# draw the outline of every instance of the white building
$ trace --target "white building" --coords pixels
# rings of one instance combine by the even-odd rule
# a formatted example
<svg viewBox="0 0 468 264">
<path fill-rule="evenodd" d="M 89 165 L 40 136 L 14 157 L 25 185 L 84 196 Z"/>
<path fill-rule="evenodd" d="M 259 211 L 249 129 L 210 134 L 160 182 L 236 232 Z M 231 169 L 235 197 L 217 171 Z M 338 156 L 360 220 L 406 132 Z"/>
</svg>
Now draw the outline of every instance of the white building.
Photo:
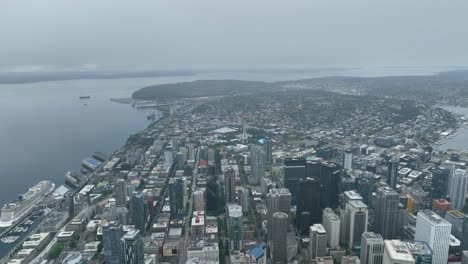
<svg viewBox="0 0 468 264">
<path fill-rule="evenodd" d="M 353 155 L 351 150 L 345 150 L 344 153 L 343 164 L 343 168 L 346 170 L 350 170 L 352 169 L 353 159 Z"/>
<path fill-rule="evenodd" d="M 423 241 L 427 243 L 434 252 L 433 259 L 433 264 L 446 264 L 448 259 L 449 247 L 451 231 L 451 224 L 446 220 L 442 218 L 435 213 L 429 210 L 423 210 L 418 213 L 416 225 L 416 229 L 415 240 L 419 241 Z"/>
<path fill-rule="evenodd" d="M 315 224 L 312 226 L 310 226 L 309 233 L 310 238 L 309 247 L 309 254 L 311 258 L 311 260 L 313 260 L 318 257 L 322 257 L 326 255 L 327 241 L 327 233 L 324 227 L 320 224 Z"/>
<path fill-rule="evenodd" d="M 383 260 L 382 264 L 414 264 L 415 260 L 408 247 L 406 243 L 402 241 L 398 240 L 385 240 L 384 243 L 385 246 Z"/>
<path fill-rule="evenodd" d="M 347 203 L 346 208 L 346 226 L 347 224 L 346 230 L 347 234 L 346 235 L 346 239 L 349 250 L 356 246 L 360 246 L 361 242 L 362 234 L 367 232 L 368 220 L 368 207 L 362 201 L 358 200 L 352 200 Z"/>
<path fill-rule="evenodd" d="M 334 212 L 331 208 L 325 208 L 323 212 L 323 222 L 322 224 L 325 229 L 327 233 L 327 242 L 329 247 L 331 248 L 335 248 L 339 246 L 340 236 L 340 220 L 339 218 Z"/>
<path fill-rule="evenodd" d="M 218 243 L 206 243 L 206 242 L 202 240 L 200 241 L 199 241 L 195 244 L 191 244 L 187 249 L 187 259 L 190 260 L 194 261 L 196 260 L 202 263 L 210 262 L 211 261 L 216 263 L 219 262 L 219 248 Z"/>
<path fill-rule="evenodd" d="M 384 247 L 384 241 L 381 235 L 371 232 L 365 232 L 362 236 L 361 245 L 360 258 L 361 264 L 381 264 L 383 259 Z"/>
</svg>

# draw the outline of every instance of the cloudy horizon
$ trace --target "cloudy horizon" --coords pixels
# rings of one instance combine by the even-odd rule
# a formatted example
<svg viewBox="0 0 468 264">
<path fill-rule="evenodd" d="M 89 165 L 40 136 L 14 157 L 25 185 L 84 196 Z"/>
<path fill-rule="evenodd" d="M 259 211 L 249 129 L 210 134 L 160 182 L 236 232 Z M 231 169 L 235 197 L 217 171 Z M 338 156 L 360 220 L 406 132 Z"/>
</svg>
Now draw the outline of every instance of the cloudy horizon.
<svg viewBox="0 0 468 264">
<path fill-rule="evenodd" d="M 139 69 L 174 69 L 304 67 L 321 68 L 344 67 L 403 66 L 429 67 L 433 66 L 462 67 L 468 65 L 468 35 L 464 34 L 468 19 L 466 13 L 468 2 L 459 0 L 446 2 L 417 0 L 411 1 L 400 0 L 381 2 L 369 0 L 345 1 L 307 1 L 273 2 L 264 0 L 227 2 L 212 0 L 190 1 L 148 1 L 92 0 L 70 1 L 51 0 L 35 1 L 18 0 L 0 2 L 0 30 L 2 34 L 2 48 L 0 52 L 0 70 L 13 72 L 50 70 Z"/>
</svg>

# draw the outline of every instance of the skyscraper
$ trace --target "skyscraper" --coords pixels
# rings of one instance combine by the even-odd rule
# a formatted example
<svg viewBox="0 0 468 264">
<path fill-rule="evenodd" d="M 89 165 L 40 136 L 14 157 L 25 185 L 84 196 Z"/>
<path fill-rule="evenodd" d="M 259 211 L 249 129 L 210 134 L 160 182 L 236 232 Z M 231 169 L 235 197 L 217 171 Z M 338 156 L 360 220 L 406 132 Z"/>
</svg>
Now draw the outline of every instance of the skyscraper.
<svg viewBox="0 0 468 264">
<path fill-rule="evenodd" d="M 462 254 L 462 264 L 468 264 L 468 251 L 463 251 Z"/>
<path fill-rule="evenodd" d="M 197 190 L 193 192 L 193 196 L 194 208 L 195 211 L 205 211 L 205 191 L 203 190 Z"/>
<path fill-rule="evenodd" d="M 135 229 L 129 231 L 125 234 L 121 240 L 121 248 L 123 263 L 128 264 L 139 264 L 144 263 L 144 246 L 143 239 L 141 235 L 139 230 Z"/>
<path fill-rule="evenodd" d="M 451 182 L 450 195 L 451 201 L 453 208 L 462 211 L 464 207 L 465 203 L 465 199 L 467 191 L 468 181 L 468 173 L 464 170 L 460 169 L 456 169 L 452 177 Z"/>
<path fill-rule="evenodd" d="M 432 174 L 431 193 L 430 191 L 431 197 L 432 199 L 436 199 L 443 198 L 447 195 L 448 183 L 450 175 L 450 171 L 449 169 L 445 167 L 440 166 L 433 169 Z"/>
<path fill-rule="evenodd" d="M 415 240 L 427 242 L 426 243 L 430 246 L 434 253 L 433 258 L 433 263 L 447 263 L 448 258 L 449 246 L 451 230 L 451 224 L 446 220 L 442 218 L 435 213 L 429 210 L 423 210 L 418 212 L 417 216 L 416 229 Z"/>
<path fill-rule="evenodd" d="M 391 188 L 387 187 L 382 187 L 377 189 L 377 201 L 375 211 L 375 218 L 374 223 L 376 232 L 380 233 L 384 239 L 392 239 L 396 237 L 399 226 L 398 225 L 398 219 L 399 215 L 398 211 L 399 207 L 399 195 L 396 191 Z"/>
<path fill-rule="evenodd" d="M 432 250 L 426 242 L 420 241 L 406 241 L 407 245 L 415 260 L 415 264 L 432 264 L 432 258 L 433 252 Z"/>
<path fill-rule="evenodd" d="M 267 165 L 271 165 L 273 163 L 272 154 L 272 140 L 270 139 L 265 139 L 263 147 L 264 147 L 265 158 L 265 162 Z"/>
<path fill-rule="evenodd" d="M 311 259 L 312 260 L 313 260 L 318 257 L 322 257 L 326 255 L 327 239 L 327 233 L 324 227 L 320 224 L 315 224 L 312 226 L 310 226 L 309 233 L 310 240 L 309 245 L 309 251 Z"/>
<path fill-rule="evenodd" d="M 337 164 L 329 162 L 321 162 L 321 168 L 320 183 L 322 187 L 321 194 L 320 193 L 321 201 L 321 205 L 322 209 L 329 207 L 333 209 L 339 207 L 340 180 L 341 182 L 341 170 Z"/>
<path fill-rule="evenodd" d="M 139 230 L 141 234 L 145 234 L 146 223 L 148 215 L 145 200 L 141 192 L 134 192 L 131 198 L 130 203 L 130 210 L 132 222 L 133 225 L 135 225 L 135 228 Z"/>
<path fill-rule="evenodd" d="M 323 211 L 323 222 L 322 224 L 325 229 L 327 233 L 327 238 L 328 246 L 331 248 L 335 248 L 339 246 L 340 236 L 340 220 L 339 218 L 334 212 L 331 208 L 325 208 Z"/>
<path fill-rule="evenodd" d="M 321 213 L 322 211 L 320 207 L 320 183 L 317 179 L 311 178 L 305 178 L 299 180 L 298 184 L 297 203 L 296 217 L 302 230 L 300 231 L 305 235 L 308 231 L 309 227 L 313 224 L 320 223 L 321 221 Z M 310 218 L 306 219 L 301 218 L 301 214 L 308 211 Z"/>
<path fill-rule="evenodd" d="M 398 165 L 399 161 L 398 157 L 394 156 L 392 156 L 389 161 L 388 163 L 388 167 L 387 182 L 392 189 L 396 189 L 397 180 L 398 172 Z"/>
<path fill-rule="evenodd" d="M 384 251 L 383 264 L 414 264 L 415 260 L 412 255 L 405 242 L 398 240 L 385 240 L 384 243 Z"/>
<path fill-rule="evenodd" d="M 361 245 L 360 258 L 361 264 L 381 264 L 383 260 L 384 246 L 384 241 L 381 235 L 371 232 L 365 232 L 362 236 L 361 241 Z"/>
<path fill-rule="evenodd" d="M 460 248 L 461 251 L 465 251 L 468 250 L 468 215 L 465 214 L 463 218 L 462 229 L 462 236 Z"/>
<path fill-rule="evenodd" d="M 347 203 L 346 209 L 347 229 L 346 243 L 349 249 L 352 249 L 356 247 L 360 247 L 362 235 L 365 232 L 367 232 L 368 220 L 368 207 L 361 201 L 357 200 L 353 200 Z"/>
<path fill-rule="evenodd" d="M 344 194 L 343 198 L 342 209 L 345 209 L 347 203 L 352 200 L 356 200 L 363 201 L 363 197 L 355 190 L 348 190 L 350 191 L 346 191 L 342 194 Z"/>
<path fill-rule="evenodd" d="M 239 251 L 242 250 L 242 240 L 243 242 L 242 233 L 242 218 L 243 214 L 242 211 L 242 207 L 236 204 L 232 204 L 228 205 L 228 230 L 230 245 L 230 249 L 235 251 Z"/>
<path fill-rule="evenodd" d="M 306 173 L 306 160 L 303 158 L 286 158 L 284 161 L 283 171 L 284 179 L 283 181 L 286 188 L 290 190 L 291 196 L 291 202 L 295 205 L 297 189 L 297 185 L 299 180 L 305 177 Z"/>
<path fill-rule="evenodd" d="M 184 205 L 184 201 L 183 192 L 184 194 L 182 178 L 178 177 L 179 178 L 172 178 L 169 180 L 169 184 L 168 188 L 169 192 L 169 199 L 170 209 L 171 215 L 174 217 L 178 217 L 182 212 L 183 214 Z"/>
<path fill-rule="evenodd" d="M 237 187 L 236 190 L 237 202 L 241 207 L 242 205 L 243 213 L 247 213 L 249 209 L 249 190 L 243 187 Z"/>
<path fill-rule="evenodd" d="M 346 149 L 343 154 L 343 168 L 346 170 L 350 170 L 352 169 L 353 159 L 353 154 L 351 150 L 347 149 Z"/>
<path fill-rule="evenodd" d="M 123 179 L 117 179 L 117 180 L 115 183 L 114 189 L 116 202 L 116 206 L 119 207 L 125 207 L 126 205 L 127 194 L 126 181 Z"/>
<path fill-rule="evenodd" d="M 340 219 L 341 223 L 340 228 L 341 228 L 340 235 L 340 239 L 343 243 L 347 243 L 349 232 L 348 227 L 349 229 L 349 225 L 348 221 L 349 221 L 346 209 L 346 207 L 350 201 L 361 201 L 362 203 L 362 196 L 354 190 L 349 190 L 351 191 L 345 191 L 344 193 L 341 210 Z"/>
<path fill-rule="evenodd" d="M 288 259 L 287 252 L 288 254 L 287 247 L 287 232 L 289 224 L 289 219 L 288 215 L 282 212 L 278 212 L 273 215 L 273 227 L 274 231 L 272 235 L 272 257 L 273 263 L 287 264 Z"/>
<path fill-rule="evenodd" d="M 248 179 L 250 184 L 254 184 L 256 185 L 260 184 L 260 179 L 264 177 L 265 175 L 265 153 L 262 146 L 254 145 L 256 146 L 251 146 L 250 152 L 251 158 L 251 177 Z"/>
<path fill-rule="evenodd" d="M 273 215 L 278 212 L 282 212 L 287 214 L 289 216 L 290 212 L 291 202 L 291 194 L 288 189 L 282 188 L 284 189 L 271 189 L 267 196 L 266 200 L 267 204 L 267 230 L 268 240 L 272 240 L 273 228 Z"/>
<path fill-rule="evenodd" d="M 225 171 L 224 175 L 225 181 L 225 203 L 228 204 L 232 203 L 236 203 L 236 195 L 235 176 L 235 172 L 233 168 L 229 168 Z"/>
<path fill-rule="evenodd" d="M 119 264 L 123 262 L 121 251 L 122 250 L 121 245 L 121 240 L 124 234 L 121 224 L 120 226 L 117 222 L 111 222 L 103 226 L 103 248 L 102 250 L 104 255 L 105 263 L 110 264 Z"/>
</svg>

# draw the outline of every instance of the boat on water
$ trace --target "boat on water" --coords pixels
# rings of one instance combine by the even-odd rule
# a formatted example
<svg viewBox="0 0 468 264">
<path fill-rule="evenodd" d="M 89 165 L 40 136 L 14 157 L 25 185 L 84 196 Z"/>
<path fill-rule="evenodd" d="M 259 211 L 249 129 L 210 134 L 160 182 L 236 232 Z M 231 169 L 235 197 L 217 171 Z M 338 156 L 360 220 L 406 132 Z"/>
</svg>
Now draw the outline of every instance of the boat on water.
<svg viewBox="0 0 468 264">
<path fill-rule="evenodd" d="M 79 96 L 79 99 L 89 99 L 92 97 L 90 96 Z"/>
<path fill-rule="evenodd" d="M 8 227 L 16 223 L 32 211 L 37 204 L 42 201 L 44 197 L 51 193 L 55 189 L 55 184 L 49 181 L 42 181 L 32 187 L 24 194 L 19 196 L 18 199 L 7 204 L 5 204 L 1 210 L 0 221 L 0 227 Z"/>
</svg>

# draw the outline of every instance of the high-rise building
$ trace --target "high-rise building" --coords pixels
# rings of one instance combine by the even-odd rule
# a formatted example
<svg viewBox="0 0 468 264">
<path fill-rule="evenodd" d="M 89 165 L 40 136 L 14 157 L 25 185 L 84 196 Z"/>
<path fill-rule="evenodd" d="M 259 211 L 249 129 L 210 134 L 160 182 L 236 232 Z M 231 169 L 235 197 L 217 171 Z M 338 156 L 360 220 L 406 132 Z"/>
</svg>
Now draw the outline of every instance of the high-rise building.
<svg viewBox="0 0 468 264">
<path fill-rule="evenodd" d="M 315 224 L 312 226 L 310 226 L 309 231 L 310 242 L 309 243 L 309 251 L 311 259 L 312 260 L 313 260 L 318 257 L 322 257 L 326 255 L 327 241 L 327 233 L 324 227 L 320 224 Z"/>
<path fill-rule="evenodd" d="M 367 232 L 368 220 L 368 207 L 361 201 L 357 200 L 353 200 L 347 203 L 346 209 L 347 229 L 346 243 L 349 249 L 354 249 L 352 248 L 360 247 L 362 235 L 365 232 Z"/>
<path fill-rule="evenodd" d="M 331 208 L 325 208 L 323 211 L 323 222 L 322 224 L 325 229 L 327 233 L 327 238 L 328 246 L 331 248 L 335 248 L 339 246 L 340 238 L 340 220 L 339 218 Z"/>
<path fill-rule="evenodd" d="M 312 224 L 321 223 L 321 213 L 322 211 L 320 205 L 320 183 L 317 179 L 311 178 L 305 178 L 299 180 L 297 197 L 297 202 L 296 219 L 298 220 L 301 231 L 302 234 L 306 234 Z M 304 212 L 308 212 L 310 217 L 307 217 L 310 219 L 304 219 L 304 217 L 301 217 Z"/>
<path fill-rule="evenodd" d="M 352 169 L 353 161 L 353 154 L 351 150 L 348 149 L 344 151 L 343 156 L 343 168 L 346 170 L 350 170 Z"/>
<path fill-rule="evenodd" d="M 384 239 L 392 239 L 397 236 L 399 227 L 398 222 L 399 212 L 398 214 L 399 204 L 399 195 L 396 191 L 391 188 L 387 187 L 382 187 L 377 189 L 377 199 L 375 211 L 375 217 L 374 224 L 376 232 L 380 233 Z"/>
<path fill-rule="evenodd" d="M 134 227 L 139 230 L 141 234 L 145 234 L 146 223 L 148 215 L 145 200 L 141 192 L 134 192 L 130 200 L 130 212 L 131 216 L 132 224 L 136 226 Z"/>
<path fill-rule="evenodd" d="M 350 191 L 346 191 L 342 194 L 344 194 L 343 198 L 342 209 L 345 209 L 347 203 L 352 200 L 356 200 L 363 201 L 363 197 L 355 190 L 348 190 Z"/>
<path fill-rule="evenodd" d="M 251 146 L 250 152 L 251 158 L 251 177 L 248 179 L 250 184 L 254 184 L 256 185 L 260 184 L 260 179 L 264 177 L 265 175 L 265 153 L 263 147 L 258 145 L 254 145 L 256 146 Z"/>
<path fill-rule="evenodd" d="M 320 181 L 322 188 L 320 196 L 321 198 L 321 205 L 322 209 L 329 207 L 333 209 L 338 208 L 339 204 L 339 199 L 341 176 L 341 170 L 337 164 L 329 162 L 322 162 L 321 165 L 321 170 Z"/>
<path fill-rule="evenodd" d="M 372 183 L 370 179 L 366 178 L 360 178 L 359 180 L 358 178 L 357 189 L 359 193 L 363 198 L 363 202 L 366 204 L 370 205 L 372 200 Z"/>
<path fill-rule="evenodd" d="M 121 251 L 121 240 L 124 234 L 121 224 L 120 226 L 117 222 L 111 222 L 103 226 L 103 248 L 102 250 L 104 255 L 105 263 L 112 264 L 119 264 L 123 262 Z"/>
<path fill-rule="evenodd" d="M 415 260 L 412 255 L 405 242 L 398 240 L 385 240 L 384 243 L 384 249 L 383 264 L 414 264 Z"/>
<path fill-rule="evenodd" d="M 237 187 L 236 190 L 237 202 L 241 207 L 242 205 L 243 213 L 247 213 L 249 209 L 249 190 L 243 187 Z"/>
<path fill-rule="evenodd" d="M 436 199 L 445 198 L 447 194 L 448 184 L 449 179 L 450 175 L 450 169 L 440 166 L 435 168 L 434 168 L 432 172 L 431 192 L 430 192 L 432 199 Z"/>
<path fill-rule="evenodd" d="M 423 210 L 418 212 L 417 216 L 416 229 L 415 240 L 420 241 L 426 242 L 430 247 L 433 251 L 433 263 L 447 263 L 448 258 L 449 246 L 451 230 L 451 224 L 446 220 L 442 218 L 435 213 L 429 210 Z"/>
<path fill-rule="evenodd" d="M 468 264 L 468 250 L 464 251 L 462 253 L 462 264 Z"/>
<path fill-rule="evenodd" d="M 305 177 L 316 178 L 314 179 L 320 180 L 321 169 L 321 165 L 322 161 L 320 159 L 316 158 L 317 159 L 307 159 L 306 162 L 306 173 Z"/>
<path fill-rule="evenodd" d="M 349 227 L 348 223 L 349 219 L 347 217 L 346 207 L 350 201 L 362 201 L 362 196 L 354 190 L 350 190 L 344 192 L 343 200 L 341 210 L 340 218 L 341 224 L 340 229 L 341 227 L 340 233 L 341 237 L 340 238 L 342 243 L 348 243 Z"/>
<path fill-rule="evenodd" d="M 116 206 L 118 207 L 122 207 L 126 206 L 127 196 L 127 185 L 125 180 L 123 179 L 118 179 L 115 183 L 114 189 L 116 202 Z"/>
<path fill-rule="evenodd" d="M 204 211 L 205 209 L 205 194 L 204 190 L 197 190 L 193 192 L 193 196 L 194 208 L 195 211 Z"/>
<path fill-rule="evenodd" d="M 138 229 L 134 229 L 127 232 L 121 239 L 121 248 L 123 263 L 130 264 L 139 264 L 144 263 L 144 246 L 143 239 Z"/>
<path fill-rule="evenodd" d="M 451 223 L 452 227 L 451 233 L 458 239 L 462 241 L 463 236 L 462 229 L 463 225 L 464 215 L 463 213 L 457 210 L 451 210 L 446 213 L 444 219 Z"/>
<path fill-rule="evenodd" d="M 407 245 L 415 260 L 415 264 L 432 264 L 432 258 L 433 252 L 432 250 L 426 242 L 420 241 L 406 241 Z"/>
<path fill-rule="evenodd" d="M 465 214 L 463 219 L 462 228 L 462 236 L 460 248 L 461 251 L 465 251 L 468 250 L 468 215 Z"/>
<path fill-rule="evenodd" d="M 362 236 L 361 241 L 361 245 L 360 258 L 361 264 L 381 264 L 383 260 L 384 246 L 384 241 L 381 235 L 371 232 L 365 232 Z"/>
<path fill-rule="evenodd" d="M 177 216 L 183 213 L 184 205 L 184 199 L 183 194 L 184 192 L 183 187 L 183 183 L 182 178 L 178 177 L 179 178 L 172 178 L 169 180 L 169 184 L 168 188 L 169 192 L 169 198 L 170 210 L 172 217 Z"/>
<path fill-rule="evenodd" d="M 288 215 L 282 212 L 278 212 L 273 215 L 273 227 L 274 231 L 272 235 L 272 257 L 273 263 L 288 264 L 288 257 L 287 232 L 289 224 L 289 219 Z"/>
<path fill-rule="evenodd" d="M 225 171 L 224 175 L 225 181 L 225 203 L 228 204 L 232 203 L 236 203 L 236 195 L 235 176 L 235 171 L 233 168 L 229 168 Z"/>
<path fill-rule="evenodd" d="M 297 189 L 298 181 L 306 176 L 306 160 L 303 158 L 287 158 L 284 160 L 283 173 L 284 179 L 283 181 L 286 188 L 290 190 L 291 196 L 291 202 L 295 205 Z"/>
<path fill-rule="evenodd" d="M 291 205 L 291 194 L 288 189 L 282 188 L 284 189 L 271 189 L 267 196 L 266 200 L 267 206 L 267 230 L 268 240 L 272 240 L 273 228 L 273 215 L 278 212 L 282 212 L 287 214 L 289 217 Z"/>
<path fill-rule="evenodd" d="M 243 244 L 242 232 L 243 228 L 242 223 L 242 219 L 243 215 L 242 211 L 242 207 L 236 204 L 232 204 L 228 205 L 228 230 L 230 245 L 230 249 L 234 251 L 238 251 L 242 250 L 242 242 Z"/>
<path fill-rule="evenodd" d="M 392 157 L 391 157 L 388 163 L 388 167 L 387 182 L 392 189 L 396 189 L 396 186 L 398 178 L 397 179 L 398 173 L 398 169 L 399 161 L 398 157 L 394 156 Z"/>
<path fill-rule="evenodd" d="M 270 139 L 265 139 L 263 147 L 264 147 L 265 158 L 265 162 L 267 165 L 271 165 L 273 163 L 272 154 L 272 140 Z"/>
<path fill-rule="evenodd" d="M 465 203 L 465 198 L 467 193 L 468 179 L 468 173 L 464 170 L 460 169 L 456 169 L 454 172 L 451 180 L 450 197 L 453 208 L 461 211 L 464 207 Z"/>
</svg>

